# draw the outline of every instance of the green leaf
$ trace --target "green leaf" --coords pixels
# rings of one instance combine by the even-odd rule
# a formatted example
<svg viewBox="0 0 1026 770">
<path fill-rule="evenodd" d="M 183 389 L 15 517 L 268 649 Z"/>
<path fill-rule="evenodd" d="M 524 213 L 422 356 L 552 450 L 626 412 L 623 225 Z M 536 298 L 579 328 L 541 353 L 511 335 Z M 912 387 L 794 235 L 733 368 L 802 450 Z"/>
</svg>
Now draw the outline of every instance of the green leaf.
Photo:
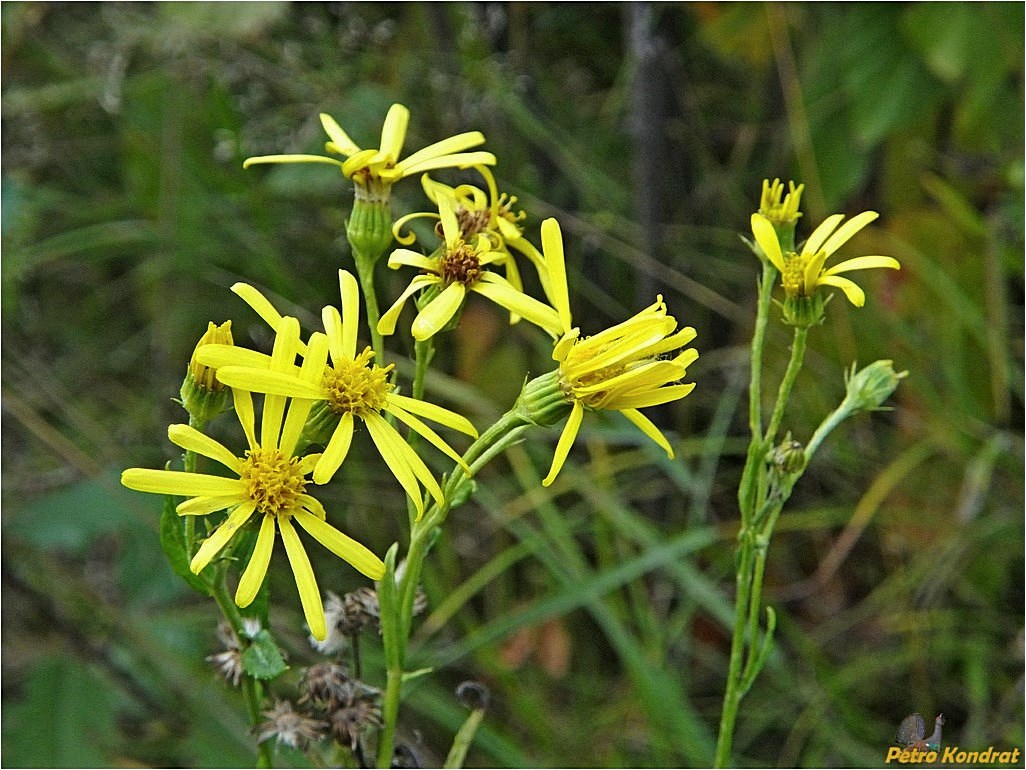
<svg viewBox="0 0 1026 770">
<path fill-rule="evenodd" d="M 34 669 L 24 685 L 25 698 L 17 703 L 5 704 L 3 715 L 3 765 L 13 767 L 110 767 L 114 762 L 114 751 L 119 742 L 118 731 L 119 710 L 125 705 L 124 698 L 74 657 L 62 657 L 42 662 Z"/>
<path fill-rule="evenodd" d="M 172 496 L 166 496 L 162 512 L 160 526 L 160 543 L 175 573 L 182 577 L 189 586 L 206 596 L 210 596 L 210 585 L 207 579 L 193 573 L 190 568 L 190 561 L 188 557 L 181 517 L 176 513 L 174 500 Z"/>
<path fill-rule="evenodd" d="M 262 629 L 251 641 L 250 646 L 242 653 L 243 671 L 254 678 L 266 680 L 274 679 L 289 668 L 270 634 L 266 629 Z"/>
</svg>

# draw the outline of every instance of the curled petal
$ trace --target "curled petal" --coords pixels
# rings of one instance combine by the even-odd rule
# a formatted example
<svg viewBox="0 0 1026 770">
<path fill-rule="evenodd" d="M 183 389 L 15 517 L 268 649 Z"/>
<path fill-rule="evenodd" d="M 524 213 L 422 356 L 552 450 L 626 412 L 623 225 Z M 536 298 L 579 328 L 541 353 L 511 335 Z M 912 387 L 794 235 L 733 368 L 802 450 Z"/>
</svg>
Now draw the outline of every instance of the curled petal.
<svg viewBox="0 0 1026 770">
<path fill-rule="evenodd" d="M 819 284 L 833 286 L 842 289 L 850 302 L 856 307 L 862 307 L 865 303 L 865 296 L 864 292 L 860 287 L 850 280 L 846 278 L 834 276 L 824 276 L 819 279 Z"/>
</svg>

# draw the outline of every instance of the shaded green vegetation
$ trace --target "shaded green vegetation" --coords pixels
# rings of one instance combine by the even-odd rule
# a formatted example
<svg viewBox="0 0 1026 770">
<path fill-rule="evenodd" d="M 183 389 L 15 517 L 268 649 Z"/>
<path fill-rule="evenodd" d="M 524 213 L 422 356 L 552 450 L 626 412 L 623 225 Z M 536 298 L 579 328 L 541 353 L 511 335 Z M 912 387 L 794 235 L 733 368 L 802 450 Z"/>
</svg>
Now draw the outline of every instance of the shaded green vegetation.
<svg viewBox="0 0 1026 770">
<path fill-rule="evenodd" d="M 969 750 L 1023 745 L 1023 6 L 1012 4 L 543 4 L 3 4 L 3 349 L 3 763 L 10 766 L 157 765 L 241 766 L 253 761 L 241 700 L 202 661 L 217 648 L 209 607 L 174 576 L 158 546 L 159 505 L 116 484 L 124 466 L 160 467 L 173 456 L 165 426 L 183 418 L 175 398 L 190 351 L 209 320 L 234 319 L 235 338 L 259 347 L 270 333 L 226 287 L 243 278 L 287 303 L 309 329 L 312 309 L 338 300 L 335 270 L 349 264 L 343 233 L 351 186 L 331 167 L 240 168 L 249 154 L 321 151 L 320 110 L 335 115 L 357 141 L 373 141 L 392 101 L 411 107 L 409 148 L 478 128 L 500 160 L 495 174 L 532 214 L 531 238 L 545 215 L 561 218 L 576 319 L 587 333 L 621 320 L 662 294 L 675 316 L 698 329 L 693 395 L 654 414 L 678 451 L 672 462 L 620 420 L 586 421 L 578 448 L 552 488 L 540 487 L 552 446 L 516 447 L 483 472 L 474 500 L 453 512 L 423 576 L 431 605 L 414 634 L 408 668 L 440 667 L 413 692 L 400 728 L 429 764 L 440 762 L 465 715 L 451 687 L 472 676 L 492 688 L 492 706 L 468 756 L 469 766 L 678 766 L 710 763 L 730 642 L 738 479 L 745 456 L 747 359 L 759 265 L 741 241 L 764 176 L 807 183 L 799 239 L 828 213 L 877 209 L 882 218 L 858 238 L 859 253 L 897 256 L 903 270 L 865 272 L 866 307 L 830 302 L 828 324 L 814 333 L 784 428 L 805 439 L 843 395 L 842 369 L 886 357 L 910 372 L 885 412 L 847 422 L 819 452 L 780 520 L 769 557 L 764 600 L 777 610 L 777 647 L 742 706 L 733 750 L 740 765 L 878 765 L 904 715 L 946 713 L 944 742 Z M 460 329 L 443 339 L 429 393 L 484 425 L 504 412 L 520 388 L 507 372 L 547 368 L 547 342 L 484 304 L 470 304 Z M 405 500 L 374 452 L 353 453 L 322 501 L 379 554 L 402 535 Z M 278 629 L 296 667 L 311 659 L 288 566 L 275 559 L 269 576 Z M 358 585 L 353 573 L 311 551 L 326 587 L 341 593 Z M 772 323 L 766 358 L 781 371 L 791 335 Z M 395 212 L 424 208 L 416 182 L 396 187 Z M 408 277 L 379 270 L 382 296 L 396 297 Z"/>
</svg>

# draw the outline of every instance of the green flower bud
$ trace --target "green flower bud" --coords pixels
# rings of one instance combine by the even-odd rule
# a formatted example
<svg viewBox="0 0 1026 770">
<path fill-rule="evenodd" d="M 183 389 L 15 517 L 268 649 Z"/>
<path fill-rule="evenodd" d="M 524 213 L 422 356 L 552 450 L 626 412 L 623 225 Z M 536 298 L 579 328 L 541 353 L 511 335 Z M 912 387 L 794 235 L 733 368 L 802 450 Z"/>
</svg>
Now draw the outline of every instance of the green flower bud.
<svg viewBox="0 0 1026 770">
<path fill-rule="evenodd" d="M 359 194 L 361 189 L 358 185 L 352 213 L 347 225 L 347 237 L 356 260 L 372 265 L 376 263 L 391 245 L 393 241 L 392 217 L 388 195 L 383 200 L 378 197 L 369 197 Z"/>
<path fill-rule="evenodd" d="M 791 438 L 792 434 L 788 433 L 783 442 L 774 449 L 771 457 L 773 465 L 782 473 L 789 474 L 796 473 L 804 468 L 806 460 L 803 444 Z"/>
<path fill-rule="evenodd" d="M 326 446 L 330 440 L 340 420 L 340 416 L 332 411 L 327 401 L 318 401 L 311 408 L 299 440 L 297 444 L 297 449 L 302 449 L 312 444 Z"/>
<path fill-rule="evenodd" d="M 182 405 L 190 415 L 193 421 L 202 424 L 218 416 L 228 410 L 229 390 L 215 378 L 215 369 L 199 363 L 196 352 L 204 345 L 212 343 L 216 344 L 233 345 L 230 320 L 218 326 L 209 321 L 207 330 L 196 344 L 180 392 Z"/>
<path fill-rule="evenodd" d="M 782 307 L 783 311 L 783 321 L 786 325 L 802 328 L 809 328 L 823 323 L 825 316 L 824 310 L 825 306 L 825 301 L 822 293 L 817 291 L 810 296 L 803 296 L 799 294 L 786 294 Z"/>
<path fill-rule="evenodd" d="M 892 360 L 878 360 L 857 371 L 854 364 L 849 372 L 845 372 L 846 395 L 841 407 L 851 414 L 858 412 L 879 409 L 883 403 L 893 393 L 901 379 L 908 375 L 907 371 L 895 373 Z"/>
<path fill-rule="evenodd" d="M 558 369 L 526 382 L 512 411 L 526 423 L 542 426 L 552 426 L 564 420 L 572 410 L 572 404 L 561 386 Z"/>
</svg>

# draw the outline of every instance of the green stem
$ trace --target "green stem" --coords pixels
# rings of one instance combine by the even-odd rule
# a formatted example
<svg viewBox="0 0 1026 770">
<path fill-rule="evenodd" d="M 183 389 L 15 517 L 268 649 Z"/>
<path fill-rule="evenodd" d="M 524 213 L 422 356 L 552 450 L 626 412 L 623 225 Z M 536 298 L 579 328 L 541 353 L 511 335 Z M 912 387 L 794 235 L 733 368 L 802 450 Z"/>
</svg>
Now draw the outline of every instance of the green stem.
<svg viewBox="0 0 1026 770">
<path fill-rule="evenodd" d="M 376 260 L 369 259 L 354 250 L 354 259 L 365 305 L 368 325 L 370 329 L 372 345 L 376 362 L 381 366 L 385 366 L 383 337 L 377 329 L 380 313 L 374 283 L 374 265 Z"/>
<path fill-rule="evenodd" d="M 769 261 L 765 259 L 759 287 L 757 313 L 751 348 L 750 363 L 751 367 L 749 397 L 749 413 L 750 431 L 753 438 L 762 436 L 761 395 L 761 368 L 765 336 L 777 270 Z"/>
<path fill-rule="evenodd" d="M 414 600 L 434 530 L 444 522 L 454 494 L 466 478 L 466 473 L 461 465 L 456 464 L 444 487 L 442 504 L 432 503 L 420 521 L 413 522 L 409 549 L 405 559 L 403 573 L 394 590 L 399 596 L 382 597 L 382 632 L 386 658 L 386 684 L 382 705 L 382 725 L 378 739 L 377 766 L 387 768 L 391 764 L 401 696 L 402 675 L 412 622 Z M 524 425 L 524 419 L 512 409 L 490 427 L 471 445 L 463 456 L 465 463 L 476 471 L 480 466 L 477 461 L 491 459 L 496 453 L 494 449 L 515 439 Z M 395 617 L 385 618 L 386 607 L 392 607 Z M 383 586 L 390 576 L 386 573 Z"/>
<path fill-rule="evenodd" d="M 485 715 L 485 709 L 474 709 L 457 732 L 447 757 L 442 768 L 462 768 L 466 758 L 467 753 L 475 735 Z"/>
<path fill-rule="evenodd" d="M 230 625 L 240 643 L 245 644 L 248 638 L 245 632 L 243 618 L 237 606 L 228 591 L 226 581 L 229 560 L 225 558 L 217 562 L 215 576 L 212 586 L 212 595 L 223 615 Z M 242 690 L 250 723 L 255 729 L 261 722 L 262 685 L 256 678 L 243 674 L 242 683 Z M 258 752 L 256 766 L 260 768 L 268 768 L 272 766 L 272 742 L 268 740 L 258 744 Z"/>
<path fill-rule="evenodd" d="M 745 643 L 745 630 L 751 587 L 750 574 L 753 545 L 751 531 L 743 530 L 739 539 L 739 554 L 736 581 L 735 615 L 728 671 L 714 762 L 715 767 L 724 767 L 729 766 L 733 734 L 740 700 L 742 696 L 741 687 L 742 667 Z"/>
<path fill-rule="evenodd" d="M 765 441 L 768 446 L 772 444 L 782 421 L 792 388 L 803 363 L 808 333 L 808 327 L 795 327 L 790 359 L 784 376 L 780 384 L 774 409 L 766 435 Z"/>
</svg>

